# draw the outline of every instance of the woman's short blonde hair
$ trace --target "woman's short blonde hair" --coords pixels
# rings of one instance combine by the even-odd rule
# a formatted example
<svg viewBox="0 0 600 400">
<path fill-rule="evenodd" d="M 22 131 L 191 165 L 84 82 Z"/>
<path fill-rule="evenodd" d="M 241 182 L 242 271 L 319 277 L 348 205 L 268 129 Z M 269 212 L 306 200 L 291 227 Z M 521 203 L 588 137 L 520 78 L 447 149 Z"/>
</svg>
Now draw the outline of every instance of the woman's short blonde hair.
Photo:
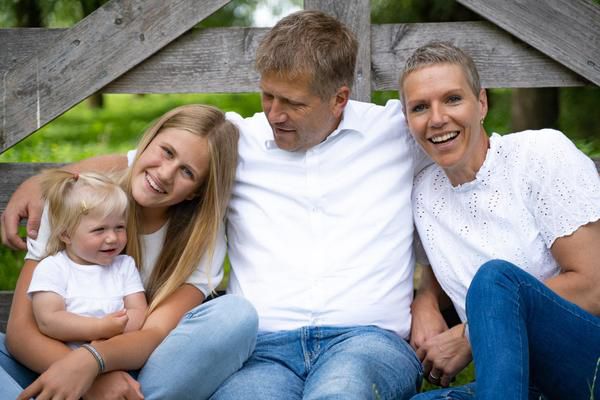
<svg viewBox="0 0 600 400">
<path fill-rule="evenodd" d="M 434 41 L 417 48 L 407 60 L 400 76 L 399 85 L 400 96 L 403 107 L 405 107 L 403 83 L 408 75 L 413 72 L 424 67 L 439 64 L 451 64 L 458 65 L 462 70 L 469 86 L 476 97 L 479 97 L 481 86 L 479 74 L 472 58 L 462 50 L 450 43 Z"/>
</svg>

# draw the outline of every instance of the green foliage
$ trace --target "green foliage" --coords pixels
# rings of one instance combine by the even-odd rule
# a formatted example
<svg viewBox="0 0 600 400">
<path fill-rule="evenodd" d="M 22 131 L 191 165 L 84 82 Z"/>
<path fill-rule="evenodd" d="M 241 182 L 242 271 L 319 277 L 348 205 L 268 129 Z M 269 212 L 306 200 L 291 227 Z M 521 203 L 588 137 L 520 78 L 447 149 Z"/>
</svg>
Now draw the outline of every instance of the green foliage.
<svg viewBox="0 0 600 400">
<path fill-rule="evenodd" d="M 122 153 L 135 147 L 138 139 L 151 122 L 167 111 L 179 105 L 194 103 L 210 104 L 225 110 L 233 110 L 244 116 L 249 116 L 260 110 L 260 98 L 257 93 L 249 94 L 222 94 L 218 95 L 194 94 L 148 95 L 105 95 L 105 107 L 101 109 L 91 109 L 83 102 L 78 105 L 4 153 L 0 155 L 0 162 L 72 162 L 95 155 L 111 153 Z"/>
<path fill-rule="evenodd" d="M 452 382 L 450 386 L 453 387 L 464 385 L 469 383 L 473 381 L 475 375 L 474 364 L 471 362 L 467 367 L 456 376 L 454 381 Z M 433 385 L 428 382 L 424 380 L 423 385 L 422 383 L 421 391 L 424 392 L 438 389 L 441 387 Z"/>
</svg>

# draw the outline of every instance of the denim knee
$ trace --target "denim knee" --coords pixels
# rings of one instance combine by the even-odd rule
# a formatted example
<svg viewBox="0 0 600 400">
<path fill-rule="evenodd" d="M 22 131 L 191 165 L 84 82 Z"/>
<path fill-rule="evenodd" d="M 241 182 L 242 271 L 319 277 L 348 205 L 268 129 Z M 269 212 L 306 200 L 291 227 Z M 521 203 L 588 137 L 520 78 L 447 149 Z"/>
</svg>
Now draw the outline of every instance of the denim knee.
<svg viewBox="0 0 600 400">
<path fill-rule="evenodd" d="M 482 299 L 489 297 L 490 292 L 501 282 L 506 285 L 517 281 L 514 279 L 515 273 L 521 269 L 509 262 L 504 260 L 494 259 L 483 264 L 479 269 L 472 280 L 467 293 L 466 301 L 467 309 L 471 307 L 480 303 Z"/>
<path fill-rule="evenodd" d="M 182 323 L 186 324 L 197 325 L 199 330 L 204 330 L 205 328 L 203 321 L 207 312 L 210 313 L 211 324 L 219 327 L 219 330 L 222 334 L 212 338 L 213 343 L 218 342 L 226 343 L 226 347 L 235 346 L 239 346 L 240 349 L 245 347 L 248 348 L 248 356 L 254 349 L 258 328 L 258 316 L 256 311 L 252 304 L 241 296 L 229 295 L 223 295 L 204 304 L 190 311 L 184 318 Z"/>
</svg>

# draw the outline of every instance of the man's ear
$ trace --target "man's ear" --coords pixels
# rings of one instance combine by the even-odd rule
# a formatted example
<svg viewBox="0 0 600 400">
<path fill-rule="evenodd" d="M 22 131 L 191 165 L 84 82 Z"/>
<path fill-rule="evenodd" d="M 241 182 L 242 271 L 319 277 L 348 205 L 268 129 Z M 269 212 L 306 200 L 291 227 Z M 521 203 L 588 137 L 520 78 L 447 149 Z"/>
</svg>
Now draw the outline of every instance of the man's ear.
<svg viewBox="0 0 600 400">
<path fill-rule="evenodd" d="M 333 113 L 336 118 L 341 118 L 345 107 L 347 104 L 350 97 L 350 88 L 346 86 L 341 86 L 336 92 L 331 101 L 332 103 L 332 107 Z"/>
</svg>

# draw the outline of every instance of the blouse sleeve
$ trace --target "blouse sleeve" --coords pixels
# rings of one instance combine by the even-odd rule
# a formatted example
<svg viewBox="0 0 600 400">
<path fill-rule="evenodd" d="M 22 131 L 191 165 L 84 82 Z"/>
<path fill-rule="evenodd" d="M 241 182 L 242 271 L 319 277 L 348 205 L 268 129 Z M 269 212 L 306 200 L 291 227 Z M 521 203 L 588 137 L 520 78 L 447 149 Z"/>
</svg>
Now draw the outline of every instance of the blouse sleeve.
<svg viewBox="0 0 600 400">
<path fill-rule="evenodd" d="M 530 168 L 530 174 L 532 209 L 544 240 L 549 249 L 557 238 L 570 235 L 582 226 L 600 219 L 600 180 L 598 172 L 593 161 L 575 147 L 573 143 L 560 132 L 548 129 L 539 132 L 537 139 L 531 144 L 533 149 Z"/>
<path fill-rule="evenodd" d="M 227 248 L 225 236 L 224 224 L 221 224 L 217 236 L 214 251 L 211 258 L 207 252 L 203 255 L 197 268 L 187 280 L 186 282 L 195 286 L 206 296 L 219 285 L 223 277 L 223 264 Z"/>
</svg>

